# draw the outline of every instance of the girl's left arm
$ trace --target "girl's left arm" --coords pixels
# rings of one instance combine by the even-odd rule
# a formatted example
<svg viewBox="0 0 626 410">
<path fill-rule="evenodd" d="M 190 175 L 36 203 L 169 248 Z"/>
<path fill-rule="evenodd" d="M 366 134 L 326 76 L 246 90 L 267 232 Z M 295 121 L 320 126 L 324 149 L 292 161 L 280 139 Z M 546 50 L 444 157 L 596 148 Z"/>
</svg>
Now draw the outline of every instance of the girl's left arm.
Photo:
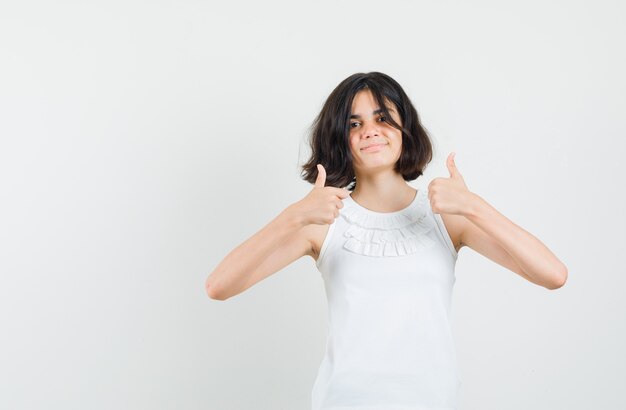
<svg viewBox="0 0 626 410">
<path fill-rule="evenodd" d="M 477 194 L 469 191 L 454 161 L 455 153 L 450 153 L 446 161 L 450 174 L 449 178 L 433 178 L 428 187 L 428 196 L 434 213 L 446 214 L 445 219 L 449 221 L 460 239 L 460 246 L 468 246 L 484 256 L 535 283 L 551 290 L 559 288 L 566 282 L 568 274 L 566 266 L 537 238 L 504 216 Z"/>
<path fill-rule="evenodd" d="M 530 281 L 551 290 L 557 289 L 565 284 L 568 276 L 568 271 L 565 265 L 537 238 L 510 220 L 499 212 L 479 195 L 471 193 L 463 214 L 468 222 L 465 223 L 461 232 L 461 243 L 504 266 L 511 266 L 511 262 L 515 262 L 519 269 L 513 269 Z"/>
</svg>

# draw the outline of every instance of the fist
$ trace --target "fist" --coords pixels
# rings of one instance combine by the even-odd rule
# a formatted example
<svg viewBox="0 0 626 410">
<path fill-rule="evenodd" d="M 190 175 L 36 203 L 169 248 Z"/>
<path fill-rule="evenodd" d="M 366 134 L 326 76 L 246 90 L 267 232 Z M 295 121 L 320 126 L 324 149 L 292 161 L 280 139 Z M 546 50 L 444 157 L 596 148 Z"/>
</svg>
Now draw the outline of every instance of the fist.
<svg viewBox="0 0 626 410">
<path fill-rule="evenodd" d="M 328 224 L 332 224 L 339 215 L 339 210 L 344 206 L 342 200 L 346 198 L 351 193 L 347 189 L 332 187 L 325 187 L 326 175 L 324 167 L 320 164 L 317 164 L 318 174 L 313 188 L 306 197 L 296 203 L 295 208 L 303 220 L 304 225 L 313 224 L 318 224 L 323 225 Z"/>
<path fill-rule="evenodd" d="M 454 214 L 463 215 L 467 209 L 472 194 L 468 189 L 463 178 L 454 161 L 455 153 L 450 153 L 447 158 L 446 163 L 450 175 L 448 178 L 442 177 L 435 178 L 428 184 L 428 196 L 433 212 L 436 213 Z"/>
</svg>

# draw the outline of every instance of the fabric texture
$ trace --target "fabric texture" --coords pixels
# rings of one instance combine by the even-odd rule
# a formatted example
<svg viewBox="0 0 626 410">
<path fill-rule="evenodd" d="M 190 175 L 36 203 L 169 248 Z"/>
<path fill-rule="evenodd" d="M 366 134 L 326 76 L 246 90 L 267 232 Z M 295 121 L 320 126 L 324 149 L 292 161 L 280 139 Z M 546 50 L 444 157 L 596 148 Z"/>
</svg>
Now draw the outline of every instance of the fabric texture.
<svg viewBox="0 0 626 410">
<path fill-rule="evenodd" d="M 457 397 L 461 383 L 457 366 L 455 348 L 449 321 L 452 291 L 455 280 L 454 268 L 458 256 L 440 215 L 432 212 L 426 189 L 419 189 L 410 205 L 397 212 L 384 213 L 372 211 L 360 205 L 350 196 L 344 199 L 340 214 L 330 226 L 321 247 L 316 265 L 322 276 L 328 301 L 329 326 L 325 352 L 311 394 L 312 410 L 448 410 L 457 408 Z"/>
</svg>

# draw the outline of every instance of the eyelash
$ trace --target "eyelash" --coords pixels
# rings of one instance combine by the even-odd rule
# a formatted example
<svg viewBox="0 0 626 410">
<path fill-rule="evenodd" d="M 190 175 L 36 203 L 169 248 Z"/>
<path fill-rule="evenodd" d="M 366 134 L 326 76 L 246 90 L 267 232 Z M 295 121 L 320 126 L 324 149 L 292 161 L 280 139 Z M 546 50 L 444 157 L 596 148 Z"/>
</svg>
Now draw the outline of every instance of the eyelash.
<svg viewBox="0 0 626 410">
<path fill-rule="evenodd" d="M 386 122 L 386 118 L 385 116 L 381 116 L 380 118 L 379 116 L 379 119 L 383 119 L 383 122 Z M 353 124 L 358 124 L 358 122 L 353 122 L 351 123 L 350 124 L 350 128 L 355 128 L 351 126 L 355 125 Z"/>
</svg>

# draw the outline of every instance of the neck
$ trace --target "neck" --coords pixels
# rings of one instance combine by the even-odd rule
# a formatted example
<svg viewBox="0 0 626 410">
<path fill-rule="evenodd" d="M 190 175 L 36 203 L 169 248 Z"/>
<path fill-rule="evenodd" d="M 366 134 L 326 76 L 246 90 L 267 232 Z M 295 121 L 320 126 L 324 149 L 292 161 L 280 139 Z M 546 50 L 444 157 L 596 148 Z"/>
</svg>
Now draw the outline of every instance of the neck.
<svg viewBox="0 0 626 410">
<path fill-rule="evenodd" d="M 401 175 L 392 170 L 388 172 L 365 175 L 357 175 L 356 179 L 357 183 L 351 197 L 361 205 L 373 211 L 380 212 L 394 212 L 408 206 L 414 198 L 417 190 L 408 185 Z"/>
</svg>

